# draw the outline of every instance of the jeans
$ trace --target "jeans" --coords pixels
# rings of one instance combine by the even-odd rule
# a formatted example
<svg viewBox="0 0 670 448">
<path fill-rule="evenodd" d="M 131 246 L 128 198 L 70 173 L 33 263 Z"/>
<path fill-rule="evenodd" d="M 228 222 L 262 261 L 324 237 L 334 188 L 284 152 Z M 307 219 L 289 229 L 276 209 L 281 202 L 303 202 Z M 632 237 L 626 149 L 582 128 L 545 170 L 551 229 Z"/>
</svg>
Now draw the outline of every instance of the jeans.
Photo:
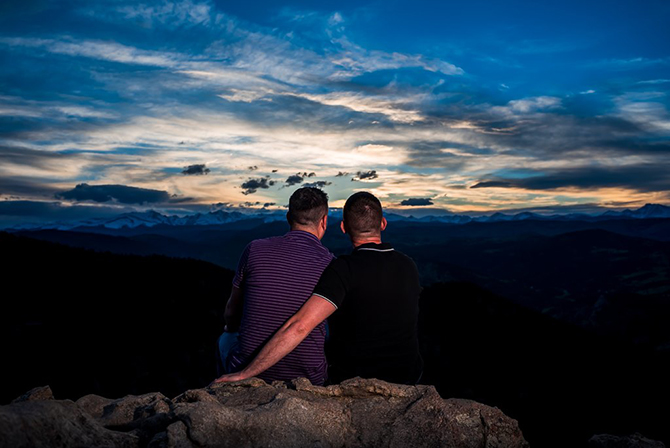
<svg viewBox="0 0 670 448">
<path fill-rule="evenodd" d="M 238 332 L 223 332 L 218 339 L 217 364 L 217 375 L 220 376 L 226 373 L 232 373 L 230 367 L 230 354 L 233 348 L 237 346 L 238 342 L 239 334 Z"/>
</svg>

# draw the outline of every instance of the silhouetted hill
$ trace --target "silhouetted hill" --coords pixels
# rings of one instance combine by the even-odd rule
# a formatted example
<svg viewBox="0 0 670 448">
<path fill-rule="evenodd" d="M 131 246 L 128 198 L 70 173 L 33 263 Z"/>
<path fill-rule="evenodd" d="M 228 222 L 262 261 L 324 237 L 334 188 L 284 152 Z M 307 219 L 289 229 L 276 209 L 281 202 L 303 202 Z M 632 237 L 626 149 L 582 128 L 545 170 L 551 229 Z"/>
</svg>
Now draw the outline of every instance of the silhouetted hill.
<svg viewBox="0 0 670 448">
<path fill-rule="evenodd" d="M 554 236 L 531 235 L 521 238 L 459 238 L 440 243 L 405 239 L 395 246 L 416 260 L 423 277 L 441 281 L 461 281 L 472 282 L 524 306 L 540 311 L 558 319 L 668 351 L 670 341 L 670 328 L 663 324 L 670 316 L 670 243 L 626 236 L 599 229 L 591 229 Z"/>
<path fill-rule="evenodd" d="M 625 435 L 638 431 L 653 439 L 670 441 L 670 428 L 667 424 L 667 405 L 670 401 L 670 388 L 666 385 L 670 374 L 670 356 L 601 336 L 515 304 L 475 285 L 455 282 L 434 285 L 424 289 L 420 305 L 420 320 L 419 324 L 421 347 L 426 363 L 424 382 L 435 385 L 442 396 L 468 398 L 499 408 L 520 422 L 520 426 L 531 446 L 552 447 L 573 447 L 586 446 L 586 442 L 593 433 L 609 433 Z"/>
<path fill-rule="evenodd" d="M 61 397 L 76 398 L 89 392 L 107 396 L 120 396 L 130 393 L 143 393 L 157 390 L 172 395 L 208 384 L 216 375 L 213 355 L 217 338 L 223 327 L 223 312 L 230 289 L 233 272 L 207 262 L 190 259 L 173 259 L 162 256 L 121 255 L 76 248 L 0 232 L 0 244 L 2 248 L 4 289 L 0 322 L 4 385 L 0 393 L 0 402 L 7 402 L 19 393 L 40 384 L 50 384 Z"/>
</svg>

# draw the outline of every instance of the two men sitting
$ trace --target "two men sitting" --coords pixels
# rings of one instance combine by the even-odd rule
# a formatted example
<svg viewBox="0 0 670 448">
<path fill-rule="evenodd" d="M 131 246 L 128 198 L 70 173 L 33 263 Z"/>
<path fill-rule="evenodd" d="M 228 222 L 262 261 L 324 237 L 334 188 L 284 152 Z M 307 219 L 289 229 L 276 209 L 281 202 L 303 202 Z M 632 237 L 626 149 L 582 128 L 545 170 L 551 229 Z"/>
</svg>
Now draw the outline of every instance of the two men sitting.
<svg viewBox="0 0 670 448">
<path fill-rule="evenodd" d="M 292 229 L 282 236 L 256 240 L 247 245 L 240 259 L 226 313 L 227 330 L 220 339 L 223 366 L 228 373 L 219 377 L 215 382 L 237 381 L 256 376 L 267 381 L 306 377 L 314 384 L 334 383 L 357 376 L 407 384 L 419 383 L 423 369 L 417 338 L 418 303 L 421 290 L 417 268 L 413 260 L 381 240 L 381 233 L 387 226 L 380 201 L 372 194 L 365 192 L 354 193 L 345 203 L 341 228 L 350 238 L 353 246 L 352 253 L 335 258 L 320 242 L 327 228 L 327 196 L 320 189 L 306 187 L 298 190 L 291 196 L 287 218 Z M 324 350 L 327 317 L 330 332 L 327 368 Z M 230 332 L 239 326 L 238 341 Z"/>
</svg>

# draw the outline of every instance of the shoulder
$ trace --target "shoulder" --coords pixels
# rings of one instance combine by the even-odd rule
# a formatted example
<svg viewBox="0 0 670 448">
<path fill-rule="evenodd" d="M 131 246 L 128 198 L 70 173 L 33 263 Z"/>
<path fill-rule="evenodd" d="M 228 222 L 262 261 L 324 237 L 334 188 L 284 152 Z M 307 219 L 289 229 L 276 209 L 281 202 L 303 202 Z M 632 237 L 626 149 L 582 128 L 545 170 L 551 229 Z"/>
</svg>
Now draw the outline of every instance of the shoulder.
<svg viewBox="0 0 670 448">
<path fill-rule="evenodd" d="M 321 277 L 325 279 L 332 276 L 343 277 L 347 277 L 351 270 L 349 261 L 350 257 L 346 255 L 341 256 L 332 258 L 325 268 L 323 273 Z"/>
<path fill-rule="evenodd" d="M 390 262 L 398 267 L 402 267 L 403 271 L 408 273 L 412 272 L 418 275 L 418 268 L 415 262 L 411 257 L 404 253 L 394 248 L 394 250 L 388 253 Z"/>
<path fill-rule="evenodd" d="M 247 245 L 251 249 L 263 248 L 281 243 L 283 240 L 283 236 L 270 236 L 272 237 L 261 238 L 253 240 Z"/>
</svg>

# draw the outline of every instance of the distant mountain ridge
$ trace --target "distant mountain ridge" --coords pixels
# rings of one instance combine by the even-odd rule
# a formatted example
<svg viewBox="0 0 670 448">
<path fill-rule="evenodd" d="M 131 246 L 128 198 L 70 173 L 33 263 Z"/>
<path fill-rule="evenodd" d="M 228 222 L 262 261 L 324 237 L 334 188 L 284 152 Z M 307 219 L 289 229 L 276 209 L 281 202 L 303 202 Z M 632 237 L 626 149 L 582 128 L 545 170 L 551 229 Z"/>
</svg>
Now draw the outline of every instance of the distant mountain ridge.
<svg viewBox="0 0 670 448">
<path fill-rule="evenodd" d="M 283 221 L 285 217 L 285 212 L 281 210 L 273 211 L 262 211 L 251 213 L 218 210 L 207 213 L 197 213 L 183 216 L 162 214 L 154 210 L 143 212 L 132 212 L 120 214 L 111 218 L 98 218 L 68 222 L 59 221 L 47 223 L 25 223 L 6 228 L 5 230 L 34 230 L 45 229 L 68 230 L 89 227 L 102 227 L 110 229 L 135 228 L 140 226 L 151 227 L 159 225 L 178 226 L 218 225 L 258 218 L 264 222 Z M 670 218 L 670 207 L 659 204 L 647 204 L 636 210 L 608 211 L 598 215 L 592 215 L 581 213 L 545 215 L 529 212 L 523 212 L 512 215 L 498 212 L 488 216 L 449 215 L 439 216 L 430 215 L 419 218 L 392 213 L 386 213 L 388 221 L 435 222 L 453 224 L 466 224 L 472 222 L 501 222 L 531 220 L 558 221 L 600 221 L 618 219 L 637 219 Z M 331 218 L 342 219 L 342 209 L 330 210 Z"/>
</svg>

